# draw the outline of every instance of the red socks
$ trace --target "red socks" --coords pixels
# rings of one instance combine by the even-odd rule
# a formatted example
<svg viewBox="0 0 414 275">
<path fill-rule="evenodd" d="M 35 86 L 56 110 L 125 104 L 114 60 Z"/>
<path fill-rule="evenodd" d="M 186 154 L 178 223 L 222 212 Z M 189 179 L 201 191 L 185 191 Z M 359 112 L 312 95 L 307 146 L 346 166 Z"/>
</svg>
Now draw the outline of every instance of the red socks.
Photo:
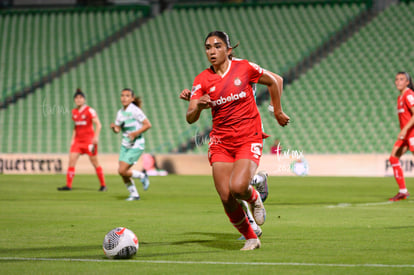
<svg viewBox="0 0 414 275">
<path fill-rule="evenodd" d="M 96 173 L 98 177 L 100 182 L 100 186 L 105 186 L 105 181 L 102 167 L 100 166 L 96 168 Z"/>
<path fill-rule="evenodd" d="M 406 189 L 405 180 L 403 175 L 403 171 L 402 169 L 398 158 L 390 156 L 389 160 L 393 169 L 395 179 L 398 185 L 400 190 L 402 189 Z"/>
<path fill-rule="evenodd" d="M 68 167 L 66 178 L 66 186 L 70 188 L 72 188 L 72 185 L 73 179 L 75 175 L 75 167 Z M 99 179 L 100 183 L 101 186 L 105 186 L 105 181 L 102 167 L 100 166 L 96 168 L 96 173 Z"/>
<path fill-rule="evenodd" d="M 249 187 L 252 191 L 251 197 L 247 200 L 246 201 L 251 204 L 256 201 L 259 195 L 257 191 L 256 191 L 254 187 L 253 189 L 250 185 Z"/>
<path fill-rule="evenodd" d="M 234 211 L 230 213 L 226 212 L 227 216 L 228 216 L 230 221 L 233 225 L 246 239 L 246 240 L 251 239 L 257 239 L 257 237 L 253 229 L 250 224 L 246 215 L 243 209 L 240 204 L 238 204 L 238 208 Z"/>
<path fill-rule="evenodd" d="M 66 180 L 66 186 L 70 188 L 72 188 L 72 182 L 75 175 L 75 167 L 69 167 L 67 171 Z"/>
</svg>

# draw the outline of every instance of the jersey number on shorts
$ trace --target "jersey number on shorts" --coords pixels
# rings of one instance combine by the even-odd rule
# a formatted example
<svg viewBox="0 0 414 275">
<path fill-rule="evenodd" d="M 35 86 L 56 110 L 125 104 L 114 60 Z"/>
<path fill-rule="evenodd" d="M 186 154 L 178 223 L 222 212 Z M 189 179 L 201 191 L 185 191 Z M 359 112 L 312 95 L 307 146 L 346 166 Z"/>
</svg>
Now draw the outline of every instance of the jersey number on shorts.
<svg viewBox="0 0 414 275">
<path fill-rule="evenodd" d="M 260 143 L 252 143 L 251 146 L 251 151 L 254 155 L 255 158 L 259 158 L 261 155 L 262 144 Z"/>
</svg>

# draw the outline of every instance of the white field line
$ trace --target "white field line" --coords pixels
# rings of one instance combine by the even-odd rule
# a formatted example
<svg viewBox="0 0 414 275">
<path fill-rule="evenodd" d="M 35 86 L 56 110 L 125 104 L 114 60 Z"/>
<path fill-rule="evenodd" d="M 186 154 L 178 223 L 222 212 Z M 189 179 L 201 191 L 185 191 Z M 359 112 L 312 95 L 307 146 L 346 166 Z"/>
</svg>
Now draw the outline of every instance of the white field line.
<svg viewBox="0 0 414 275">
<path fill-rule="evenodd" d="M 127 260 L 93 259 L 86 259 L 64 258 L 33 258 L 11 257 L 0 257 L 0 261 L 50 261 L 73 262 L 86 262 L 125 263 L 141 263 L 164 264 L 185 264 L 192 265 L 190 264 L 199 265 L 247 265 L 270 266 L 308 266 L 331 267 L 368 267 L 391 268 L 414 268 L 414 264 L 397 265 L 377 264 L 334 264 L 312 263 L 298 263 L 259 262 L 226 262 L 204 261 L 200 262 L 192 261 L 174 261 L 152 260 Z"/>
<path fill-rule="evenodd" d="M 330 205 L 324 207 L 328 208 L 338 208 L 353 207 L 370 206 L 382 205 L 386 205 L 395 203 L 399 203 L 398 202 L 386 201 L 385 202 L 381 202 L 365 203 L 358 203 L 354 204 L 350 203 L 341 203 L 334 205 Z M 410 203 L 414 202 L 414 201 L 408 201 L 408 203 Z"/>
</svg>

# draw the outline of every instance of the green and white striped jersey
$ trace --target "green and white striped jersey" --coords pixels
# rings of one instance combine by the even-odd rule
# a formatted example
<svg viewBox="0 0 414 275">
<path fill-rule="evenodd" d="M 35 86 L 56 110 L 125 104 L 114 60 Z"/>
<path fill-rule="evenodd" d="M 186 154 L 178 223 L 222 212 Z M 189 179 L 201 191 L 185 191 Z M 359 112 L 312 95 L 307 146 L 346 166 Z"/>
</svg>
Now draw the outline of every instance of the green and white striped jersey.
<svg viewBox="0 0 414 275">
<path fill-rule="evenodd" d="M 129 133 L 134 132 L 140 129 L 143 125 L 143 121 L 147 118 L 143 111 L 138 107 L 134 103 L 130 103 L 126 109 L 122 108 L 117 112 L 117 116 L 116 118 L 115 125 L 120 126 L 123 136 L 122 141 L 122 145 L 128 148 L 137 148 L 144 149 L 145 145 L 145 138 L 141 135 L 132 140 L 128 136 Z"/>
</svg>

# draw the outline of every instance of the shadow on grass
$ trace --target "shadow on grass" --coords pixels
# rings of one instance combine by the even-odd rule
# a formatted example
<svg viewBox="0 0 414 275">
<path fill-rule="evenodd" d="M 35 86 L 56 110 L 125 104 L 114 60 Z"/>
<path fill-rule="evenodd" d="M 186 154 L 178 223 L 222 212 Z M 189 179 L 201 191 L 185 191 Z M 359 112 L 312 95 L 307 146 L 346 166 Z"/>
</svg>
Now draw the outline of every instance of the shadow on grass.
<svg viewBox="0 0 414 275">
<path fill-rule="evenodd" d="M 16 248 L 9 248 L 5 249 L 0 247 L 0 257 L 9 257 L 42 258 L 54 258 L 58 259 L 69 258 L 77 258 L 92 259 L 97 257 L 95 256 L 100 256 L 99 254 L 95 254 L 95 252 L 102 252 L 102 246 L 98 245 L 87 245 L 83 246 L 60 246 L 38 247 Z M 85 251 L 91 251 L 91 255 L 85 256 Z M 7 261 L 16 261 L 11 259 Z M 73 254 L 80 254 L 77 256 Z"/>
<path fill-rule="evenodd" d="M 170 242 L 140 242 L 140 249 L 145 249 L 145 247 L 159 247 L 160 253 L 142 253 L 138 252 L 139 258 L 146 258 L 178 255 L 205 254 L 212 253 L 211 248 L 225 251 L 237 251 L 243 246 L 244 242 L 236 240 L 240 235 L 225 233 L 199 232 L 187 232 L 181 234 L 186 236 L 185 240 Z M 102 259 L 106 259 L 105 255 L 94 254 L 98 251 L 102 251 L 102 247 L 99 245 L 86 245 L 84 246 L 60 246 L 38 247 L 16 248 L 0 248 L 0 257 L 33 257 L 25 255 L 37 255 L 36 258 L 50 257 L 58 259 L 69 258 L 96 259 L 97 256 Z M 206 250 L 202 250 L 199 246 L 205 247 L 211 249 Z M 90 251 L 89 255 L 85 255 L 85 251 Z M 80 256 L 73 255 L 80 253 Z M 16 261 L 11 259 L 7 261 Z M 175 249 L 170 246 L 175 246 Z"/>
<path fill-rule="evenodd" d="M 149 246 L 184 246 L 198 245 L 210 248 L 218 249 L 227 251 L 230 250 L 238 250 L 242 247 L 244 243 L 237 240 L 238 236 L 237 234 L 220 233 L 202 232 L 187 232 L 182 234 L 193 238 L 190 240 L 186 240 L 171 242 L 140 242 L 140 246 L 144 247 Z M 167 256 L 173 255 L 194 254 L 209 253 L 213 252 L 211 250 L 205 251 L 196 249 L 192 251 L 185 250 L 187 251 L 178 252 L 164 253 L 141 254 L 140 257 L 144 257 Z M 208 239 L 204 239 L 207 235 Z"/>
</svg>

